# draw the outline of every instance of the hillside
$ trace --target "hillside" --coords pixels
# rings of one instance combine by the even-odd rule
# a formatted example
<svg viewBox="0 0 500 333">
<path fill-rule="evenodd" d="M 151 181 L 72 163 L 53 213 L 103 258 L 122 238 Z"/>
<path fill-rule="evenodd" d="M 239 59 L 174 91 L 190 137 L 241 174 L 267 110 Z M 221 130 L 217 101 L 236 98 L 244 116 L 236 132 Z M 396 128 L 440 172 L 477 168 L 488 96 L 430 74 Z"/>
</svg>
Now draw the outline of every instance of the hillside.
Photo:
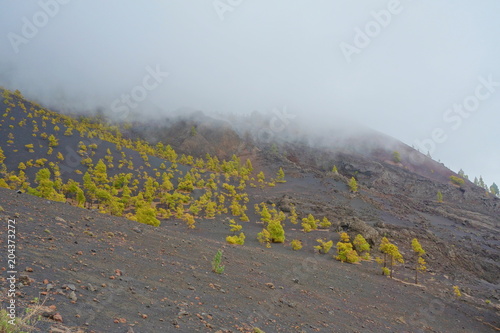
<svg viewBox="0 0 500 333">
<path fill-rule="evenodd" d="M 25 306 L 42 291 L 47 295 L 46 305 L 55 305 L 64 322 L 57 324 L 52 309 L 38 326 L 42 332 L 63 325 L 85 332 L 118 332 L 195 331 L 250 332 L 256 326 L 267 332 L 416 332 L 488 332 L 498 330 L 500 291 L 500 199 L 466 180 L 457 185 L 449 178 L 458 174 L 396 140 L 374 132 L 353 136 L 308 136 L 292 125 L 272 141 L 253 136 L 252 126 L 260 127 L 267 119 L 225 121 L 197 113 L 186 119 L 174 118 L 154 124 L 115 124 L 102 117 L 69 116 L 54 112 L 5 90 L 0 122 L 0 188 L 0 203 L 4 220 L 15 218 L 18 222 L 18 268 L 23 282 L 17 299 Z M 352 239 L 361 234 L 371 246 L 371 258 L 351 264 L 334 260 L 343 244 L 340 233 L 345 232 Z M 397 246 L 405 261 L 395 266 L 392 279 L 383 275 L 375 257 L 385 257 L 378 249 L 384 237 Z M 414 284 L 416 257 L 410 244 L 416 237 L 425 249 L 426 270 L 419 273 L 419 284 Z M 212 273 L 211 261 L 218 249 L 223 249 L 224 274 Z M 328 254 L 318 253 L 318 239 L 334 245 Z M 293 251 L 291 240 L 301 241 L 302 249 Z M 358 190 L 348 187 L 352 178 L 357 180 Z M 454 285 L 462 291 L 458 298 L 453 291 Z M 392 157 L 396 150 L 400 156 L 399 162 Z M 440 191 L 443 203 L 435 198 Z"/>
</svg>

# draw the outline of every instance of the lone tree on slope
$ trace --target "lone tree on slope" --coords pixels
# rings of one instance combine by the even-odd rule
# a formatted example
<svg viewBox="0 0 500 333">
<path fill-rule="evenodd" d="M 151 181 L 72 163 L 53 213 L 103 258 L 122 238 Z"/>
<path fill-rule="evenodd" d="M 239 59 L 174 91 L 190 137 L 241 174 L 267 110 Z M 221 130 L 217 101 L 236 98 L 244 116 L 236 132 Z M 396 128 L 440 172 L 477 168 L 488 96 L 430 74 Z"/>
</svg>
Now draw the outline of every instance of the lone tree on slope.
<svg viewBox="0 0 500 333">
<path fill-rule="evenodd" d="M 426 263 L 422 256 L 425 254 L 425 250 L 423 249 L 421 245 L 415 237 L 412 241 L 411 245 L 414 252 L 416 256 L 415 269 L 415 284 L 418 284 L 418 271 L 425 271 L 426 269 Z"/>
</svg>

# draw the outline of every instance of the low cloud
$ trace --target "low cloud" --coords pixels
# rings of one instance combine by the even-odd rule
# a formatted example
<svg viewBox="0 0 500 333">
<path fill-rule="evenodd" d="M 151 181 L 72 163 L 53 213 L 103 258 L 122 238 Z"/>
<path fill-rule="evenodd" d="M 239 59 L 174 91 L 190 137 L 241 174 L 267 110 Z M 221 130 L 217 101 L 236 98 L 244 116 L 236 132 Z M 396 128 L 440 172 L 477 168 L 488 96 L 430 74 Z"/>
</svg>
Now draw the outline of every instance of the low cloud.
<svg viewBox="0 0 500 333">
<path fill-rule="evenodd" d="M 4 1 L 0 15 L 0 85 L 22 91 L 25 96 L 61 110 L 76 111 L 103 110 L 110 113 L 124 107 L 141 114 L 159 116 L 186 107 L 216 113 L 251 114 L 254 110 L 268 112 L 285 106 L 315 131 L 327 131 L 329 127 L 355 121 L 397 138 L 410 145 L 432 137 L 432 131 L 439 126 L 447 133 L 447 141 L 436 146 L 433 156 L 455 170 L 462 168 L 471 176 L 482 174 L 487 182 L 500 181 L 500 153 L 490 148 L 498 142 L 500 93 L 495 92 L 455 129 L 455 123 L 443 123 L 443 113 L 474 92 L 478 77 L 500 79 L 500 49 L 495 45 L 500 28 L 496 14 L 500 9 L 499 1 L 489 0 L 480 5 L 449 0 L 437 3 L 429 1 L 306 2 L 295 0 L 272 4 L 263 0 L 245 1 L 218 1 L 218 9 L 212 1 L 195 4 L 185 1 L 153 2 L 77 0 L 39 0 L 18 2 Z M 143 86 L 148 67 L 170 73 L 158 86 L 150 90 Z M 347 44 L 358 49 L 347 60 L 342 46 Z M 135 94 L 135 99 L 123 100 L 123 96 Z M 360 47 L 364 35 L 370 40 Z"/>
</svg>

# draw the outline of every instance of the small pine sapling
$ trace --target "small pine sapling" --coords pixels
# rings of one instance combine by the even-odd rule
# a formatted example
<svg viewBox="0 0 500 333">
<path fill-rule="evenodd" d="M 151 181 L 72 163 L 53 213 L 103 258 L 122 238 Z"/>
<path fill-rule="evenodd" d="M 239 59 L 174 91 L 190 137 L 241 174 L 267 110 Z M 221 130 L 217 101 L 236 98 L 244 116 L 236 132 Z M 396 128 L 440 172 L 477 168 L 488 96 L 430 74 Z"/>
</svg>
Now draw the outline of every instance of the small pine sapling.
<svg viewBox="0 0 500 333">
<path fill-rule="evenodd" d="M 370 252 L 370 246 L 364 237 L 360 234 L 358 234 L 353 241 L 354 248 L 355 248 L 358 253 L 361 257 L 362 258 L 366 260 L 370 260 L 370 255 L 369 250 Z"/>
<path fill-rule="evenodd" d="M 257 174 L 258 181 L 261 185 L 261 188 L 264 188 L 265 180 L 265 176 L 263 172 L 262 171 Z"/>
<path fill-rule="evenodd" d="M 283 178 L 285 178 L 285 174 L 282 168 L 280 166 L 280 168 L 277 173 L 277 178 L 276 176 L 275 182 L 284 183 L 287 181 Z"/>
<path fill-rule="evenodd" d="M 261 221 L 266 222 L 270 222 L 271 218 L 271 214 L 269 212 L 265 203 L 262 203 L 262 209 L 260 211 Z"/>
<path fill-rule="evenodd" d="M 353 177 L 352 176 L 348 184 L 349 187 L 351 192 L 356 193 L 358 190 L 358 185 L 356 179 Z"/>
<path fill-rule="evenodd" d="M 271 247 L 270 242 L 270 235 L 269 231 L 266 230 L 268 229 L 263 229 L 259 234 L 258 232 L 257 237 L 258 241 L 262 244 L 265 244 L 267 248 L 269 248 Z"/>
<path fill-rule="evenodd" d="M 331 222 L 329 221 L 327 217 L 323 217 L 322 221 L 320 223 L 320 228 L 325 229 L 329 228 L 331 226 Z"/>
<path fill-rule="evenodd" d="M 394 151 L 393 154 L 393 161 L 396 163 L 400 163 L 401 161 L 401 156 L 399 152 L 398 151 Z"/>
<path fill-rule="evenodd" d="M 244 233 L 242 232 L 238 235 L 227 236 L 226 239 L 227 243 L 232 244 L 240 245 L 244 245 L 245 237 Z"/>
<path fill-rule="evenodd" d="M 353 246 L 347 233 L 344 232 L 340 234 L 341 240 L 337 243 L 336 248 L 337 246 L 337 255 L 335 258 L 341 262 L 354 263 L 358 262 L 360 259 L 358 253 L 353 248 Z"/>
<path fill-rule="evenodd" d="M 242 225 L 237 224 L 237 223 L 234 219 L 230 219 L 229 224 L 230 222 L 230 231 L 234 233 L 232 234 L 235 235 L 235 233 L 240 231 L 242 229 Z"/>
<path fill-rule="evenodd" d="M 320 244 L 316 246 L 314 246 L 314 249 L 318 250 L 319 253 L 326 254 L 328 253 L 333 245 L 333 241 L 331 240 L 327 242 L 326 242 L 321 239 L 317 239 L 317 242 Z"/>
<path fill-rule="evenodd" d="M 223 250 L 218 250 L 214 257 L 212 261 L 212 271 L 218 274 L 222 274 L 224 272 L 225 268 L 225 266 L 223 265 L 221 265 L 222 259 Z"/>
<path fill-rule="evenodd" d="M 143 205 L 143 206 L 136 209 L 136 218 L 138 222 L 154 226 L 160 226 L 160 222 L 156 217 L 157 214 L 156 209 L 148 205 Z"/>
<path fill-rule="evenodd" d="M 274 243 L 283 243 L 285 240 L 285 232 L 280 220 L 276 219 L 273 219 L 268 223 L 267 230 L 269 233 L 270 237 L 270 241 Z"/>
<path fill-rule="evenodd" d="M 303 246 L 301 241 L 296 239 L 295 239 L 291 241 L 291 245 L 293 250 L 298 250 L 302 249 Z"/>
<path fill-rule="evenodd" d="M 443 201 L 443 195 L 440 190 L 439 192 L 438 190 L 437 195 L 437 202 L 442 203 Z"/>
<path fill-rule="evenodd" d="M 185 213 L 183 218 L 187 225 L 189 229 L 195 229 L 195 221 L 194 216 L 188 213 Z"/>
<path fill-rule="evenodd" d="M 317 222 L 318 224 L 319 220 L 315 219 L 313 215 L 311 214 L 309 214 L 307 218 L 303 218 L 302 221 L 302 227 L 303 227 L 305 232 L 309 232 L 312 230 L 316 230 L 317 228 Z"/>
</svg>

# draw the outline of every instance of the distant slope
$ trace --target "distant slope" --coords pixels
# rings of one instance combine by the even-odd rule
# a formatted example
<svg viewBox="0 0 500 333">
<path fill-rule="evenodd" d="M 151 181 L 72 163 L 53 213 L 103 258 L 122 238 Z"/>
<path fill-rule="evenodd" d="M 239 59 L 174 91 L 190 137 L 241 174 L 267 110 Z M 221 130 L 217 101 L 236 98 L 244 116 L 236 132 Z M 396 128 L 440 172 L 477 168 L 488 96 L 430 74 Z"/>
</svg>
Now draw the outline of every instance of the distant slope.
<svg viewBox="0 0 500 333">
<path fill-rule="evenodd" d="M 241 120 L 234 116 L 230 122 L 198 113 L 186 118 L 172 118 L 152 127 L 142 123 L 112 124 L 103 117 L 70 116 L 51 111 L 24 99 L 19 92 L 4 91 L 0 115 L 0 187 L 8 187 L 8 207 L 19 197 L 19 209 L 41 199 L 22 194 L 16 197 L 15 190 L 40 196 L 47 205 L 67 213 L 72 222 L 70 229 L 85 230 L 77 234 L 71 231 L 62 239 L 44 235 L 41 229 L 34 230 L 32 235 L 42 242 L 66 241 L 63 251 L 75 252 L 77 244 L 88 244 L 90 253 L 116 247 L 126 241 L 118 216 L 159 227 L 155 229 L 132 222 L 141 230 L 150 230 L 151 242 L 136 235 L 131 252 L 145 261 L 144 266 L 135 261 L 128 263 L 130 254 L 123 246 L 108 262 L 122 262 L 128 270 L 163 263 L 162 237 L 178 245 L 188 240 L 198 245 L 183 255 L 182 261 L 194 267 L 180 274 L 196 289 L 206 290 L 190 278 L 187 272 L 196 270 L 209 262 L 216 248 L 224 247 L 235 254 L 232 259 L 240 265 L 231 272 L 242 274 L 230 284 L 232 289 L 243 289 L 236 294 L 247 298 L 247 287 L 276 280 L 285 288 L 290 288 L 282 276 L 293 262 L 320 257 L 321 279 L 307 275 L 307 280 L 293 296 L 293 304 L 304 301 L 304 307 L 285 307 L 288 299 L 282 295 L 271 303 L 286 308 L 272 319 L 286 323 L 269 326 L 271 330 L 314 329 L 321 327 L 322 316 L 315 317 L 313 327 L 309 327 L 306 317 L 343 309 L 342 302 L 333 310 L 315 303 L 314 299 L 331 298 L 323 292 L 331 282 L 329 272 L 322 269 L 337 270 L 335 278 L 348 286 L 346 291 L 338 284 L 334 297 L 350 295 L 352 304 L 367 304 L 369 300 L 351 291 L 364 283 L 362 279 L 353 284 L 342 274 L 360 274 L 370 281 L 365 292 L 380 278 L 380 268 L 373 260 L 352 266 L 335 261 L 335 245 L 329 255 L 320 255 L 315 247 L 321 241 L 340 242 L 339 232 L 347 232 L 352 239 L 360 233 L 370 242 L 373 257 L 382 256 L 379 247 L 382 237 L 387 237 L 398 246 L 406 262 L 395 269 L 396 281 L 382 282 L 381 286 L 397 285 L 397 293 L 389 296 L 404 308 L 410 304 L 398 297 L 411 297 L 399 287 L 414 280 L 415 257 L 410 244 L 417 237 L 424 247 L 428 271 L 421 280 L 432 297 L 418 300 L 422 304 L 436 298 L 447 304 L 449 315 L 468 311 L 470 305 L 480 308 L 482 319 L 499 326 L 489 318 L 498 309 L 500 274 L 500 200 L 469 182 L 458 185 L 451 181 L 452 171 L 394 139 L 375 132 L 350 133 L 346 130 L 333 133 L 309 135 L 296 125 L 291 125 L 272 137 L 263 137 L 259 126 L 268 126 L 270 120 L 257 115 Z M 385 324 L 377 319 L 382 313 L 370 309 L 366 316 L 356 312 L 355 318 L 363 318 L 366 326 L 378 331 Z M 228 307 L 232 320 L 219 320 L 215 326 L 224 329 L 225 325 L 250 325 L 235 308 Z M 398 312 L 404 320 L 386 327 L 411 330 L 424 328 L 419 322 L 408 323 L 409 315 Z M 102 228 L 80 214 L 116 221 Z M 435 320 L 432 325 L 437 331 L 454 329 L 456 324 Z M 456 305 L 452 285 L 460 286 L 466 305 Z M 194 290 L 177 290 L 179 298 L 169 303 L 185 310 L 179 299 Z M 134 279 L 144 281 L 133 285 L 134 291 L 149 285 L 149 279 L 134 275 Z M 285 320 L 287 310 L 304 317 L 293 322 Z M 68 205 L 52 204 L 47 199 L 64 202 L 91 210 L 76 210 Z M 347 184 L 353 176 L 358 182 L 359 191 L 352 191 Z M 292 240 L 301 241 L 304 248 L 295 252 L 291 247 Z M 38 213 L 26 209 L 27 219 L 44 218 Z M 162 290 L 163 265 L 154 287 Z M 315 226 L 308 232 L 303 219 L 313 219 Z M 235 237 L 244 241 L 244 245 L 225 245 Z M 255 307 L 270 304 L 259 296 L 259 303 L 249 302 Z M 359 322 L 353 319 L 343 328 L 358 327 Z M 237 297 L 229 300 L 245 306 L 250 298 L 240 301 Z M 303 300 L 305 284 L 312 293 Z M 42 227 L 53 233 L 50 220 Z M 198 325 L 184 323 L 188 332 Z M 443 194 L 443 203 L 436 200 L 438 191 Z M 53 225 L 66 230 L 65 224 L 60 221 Z M 37 253 L 29 252 L 33 262 L 37 262 Z M 245 308 L 245 315 L 252 318 L 251 309 Z M 399 152 L 400 162 L 394 159 L 394 151 Z M 228 298 L 216 298 L 219 306 Z M 109 274 L 102 265 L 101 277 Z M 388 304 L 384 311 L 397 311 Z M 184 322 L 169 315 L 168 320 Z M 210 254 L 203 249 L 205 245 L 210 246 Z M 83 320 L 75 319 L 74 324 L 81 325 Z M 174 239 L 166 236 L 175 230 Z M 169 255 L 181 255 L 172 249 Z M 325 218 L 330 224 L 320 225 Z M 273 259 L 286 261 L 276 264 Z M 52 266 L 45 261 L 43 268 Z M 76 265 L 79 253 L 73 258 Z M 114 315 L 120 316 L 121 307 Z"/>
</svg>

